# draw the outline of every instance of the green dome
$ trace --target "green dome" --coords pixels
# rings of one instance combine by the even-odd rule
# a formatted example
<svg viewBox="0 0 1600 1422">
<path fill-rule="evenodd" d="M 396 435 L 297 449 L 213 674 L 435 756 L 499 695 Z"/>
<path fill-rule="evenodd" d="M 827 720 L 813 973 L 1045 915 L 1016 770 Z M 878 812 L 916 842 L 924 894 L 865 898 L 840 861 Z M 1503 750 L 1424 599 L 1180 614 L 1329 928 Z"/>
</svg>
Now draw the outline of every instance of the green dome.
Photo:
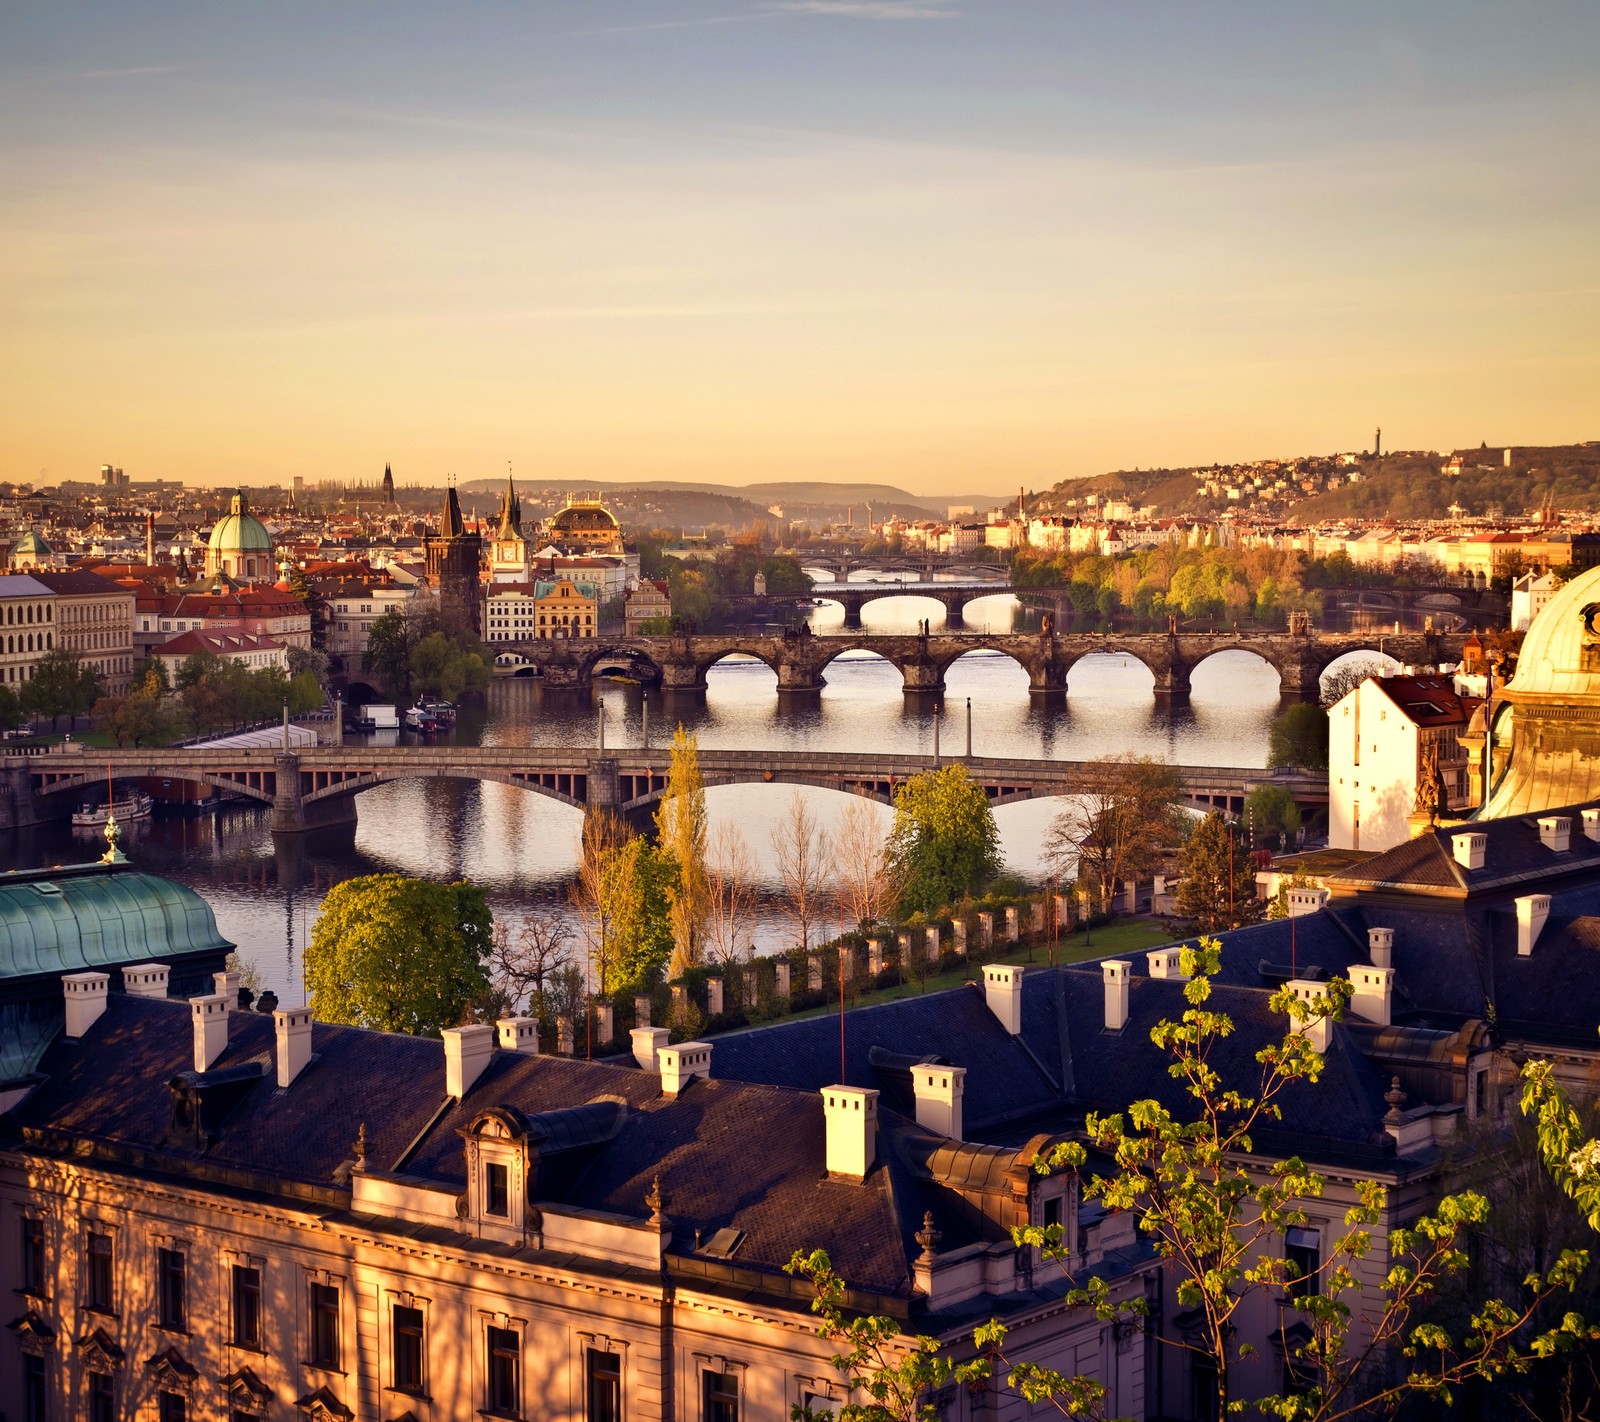
<svg viewBox="0 0 1600 1422">
<path fill-rule="evenodd" d="M 210 535 L 208 547 L 212 554 L 227 553 L 271 553 L 272 540 L 265 526 L 247 511 L 245 495 L 241 492 L 233 496 L 229 514 L 218 520 Z"/>
<path fill-rule="evenodd" d="M 38 557 L 51 557 L 51 549 L 36 531 L 29 529 L 21 535 L 11 549 L 12 556 L 27 555 Z"/>
</svg>

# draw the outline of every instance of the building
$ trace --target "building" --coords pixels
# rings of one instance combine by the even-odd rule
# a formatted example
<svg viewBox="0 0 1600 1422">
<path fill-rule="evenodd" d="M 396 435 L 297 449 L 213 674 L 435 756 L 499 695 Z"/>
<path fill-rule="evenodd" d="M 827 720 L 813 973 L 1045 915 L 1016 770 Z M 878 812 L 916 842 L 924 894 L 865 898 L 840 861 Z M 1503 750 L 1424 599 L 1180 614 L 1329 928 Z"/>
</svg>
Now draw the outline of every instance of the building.
<svg viewBox="0 0 1600 1422">
<path fill-rule="evenodd" d="M 524 534 L 521 525 L 521 507 L 510 474 L 499 514 L 496 533 L 490 549 L 490 583 L 525 583 L 531 580 L 532 546 Z"/>
<path fill-rule="evenodd" d="M 1562 580 L 1552 572 L 1527 573 L 1513 581 L 1511 591 L 1510 627 L 1511 631 L 1526 631 L 1554 594 L 1562 585 Z"/>
<path fill-rule="evenodd" d="M 1468 752 L 1460 740 L 1480 702 L 1460 695 L 1451 676 L 1439 675 L 1369 677 L 1329 709 L 1329 848 L 1349 850 L 1386 850 L 1409 839 L 1420 823 L 1414 817 L 1421 811 L 1448 818 L 1472 804 Z"/>
<path fill-rule="evenodd" d="M 350 667 L 356 665 L 365 651 L 372 624 L 391 610 L 403 610 L 416 596 L 416 587 L 376 579 L 369 581 L 346 581 L 322 589 L 322 595 L 330 608 L 326 649 L 330 656 L 344 659 Z"/>
<path fill-rule="evenodd" d="M 188 631 L 163 644 L 151 653 L 151 660 L 162 665 L 169 685 L 176 685 L 180 668 L 190 656 L 209 655 L 240 664 L 250 671 L 260 671 L 275 668 L 288 671 L 288 648 L 282 641 L 272 637 L 222 632 Z"/>
<path fill-rule="evenodd" d="M 626 593 L 624 609 L 624 626 L 627 637 L 641 635 L 645 623 L 671 618 L 670 588 L 666 580 L 644 580 Z"/>
<path fill-rule="evenodd" d="M 271 535 L 264 524 L 248 511 L 246 493 L 242 489 L 231 498 L 229 513 L 217 520 L 208 538 L 204 562 L 205 577 L 214 581 L 225 579 L 237 584 L 251 584 L 271 581 L 276 573 Z"/>
<path fill-rule="evenodd" d="M 62 567 L 62 561 L 53 551 L 40 534 L 29 528 L 21 534 L 8 550 L 7 563 L 11 571 L 22 571 Z"/>
<path fill-rule="evenodd" d="M 563 508 L 547 520 L 546 535 L 549 542 L 564 551 L 572 553 L 591 553 L 619 554 L 623 553 L 623 542 L 619 523 L 599 498 L 570 497 Z"/>
<path fill-rule="evenodd" d="M 441 611 L 448 624 L 470 632 L 474 639 L 482 635 L 482 600 L 479 577 L 481 541 L 478 533 L 467 531 L 455 486 L 451 484 L 447 489 L 437 533 L 425 540 L 426 579 L 439 598 Z"/>
<path fill-rule="evenodd" d="M 270 585 L 205 592 L 164 593 L 147 590 L 137 593 L 135 644 L 142 656 L 154 653 L 173 637 L 193 630 L 241 636 L 270 637 L 289 647 L 311 648 L 311 614 L 306 602 L 288 590 Z"/>
<path fill-rule="evenodd" d="M 594 585 L 561 579 L 526 584 L 491 584 L 487 590 L 484 622 L 486 643 L 596 637 L 598 629 L 598 597 Z"/>
<path fill-rule="evenodd" d="M 42 568 L 29 575 L 54 593 L 57 646 L 78 656 L 82 664 L 94 672 L 109 695 L 124 695 L 131 686 L 135 652 L 134 639 L 135 592 L 130 588 L 88 571 L 55 571 Z"/>
<path fill-rule="evenodd" d="M 0 683 L 14 690 L 32 679 L 38 659 L 56 646 L 55 592 L 32 574 L 0 574 Z"/>
</svg>

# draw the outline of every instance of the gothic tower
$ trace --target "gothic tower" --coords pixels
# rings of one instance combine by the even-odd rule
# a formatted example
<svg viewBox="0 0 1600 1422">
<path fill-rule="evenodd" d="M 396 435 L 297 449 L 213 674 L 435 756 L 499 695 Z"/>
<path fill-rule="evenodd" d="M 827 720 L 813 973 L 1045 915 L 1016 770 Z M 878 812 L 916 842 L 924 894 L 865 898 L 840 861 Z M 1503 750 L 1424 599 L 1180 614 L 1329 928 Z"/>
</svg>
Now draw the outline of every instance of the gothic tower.
<svg viewBox="0 0 1600 1422">
<path fill-rule="evenodd" d="M 531 548 L 522 530 L 520 503 L 511 477 L 508 472 L 507 488 L 501 507 L 498 527 L 491 548 L 491 581 L 497 583 L 519 583 L 528 581 L 530 577 Z"/>
<path fill-rule="evenodd" d="M 477 532 L 467 532 L 456 489 L 452 483 L 447 489 L 438 534 L 425 540 L 425 563 L 427 580 L 439 597 L 441 611 L 449 624 L 471 632 L 473 638 L 480 637 L 482 601 L 479 577 L 481 539 Z"/>
<path fill-rule="evenodd" d="M 391 467 L 386 463 L 382 484 L 383 505 L 392 507 L 395 503 L 395 490 Z"/>
</svg>

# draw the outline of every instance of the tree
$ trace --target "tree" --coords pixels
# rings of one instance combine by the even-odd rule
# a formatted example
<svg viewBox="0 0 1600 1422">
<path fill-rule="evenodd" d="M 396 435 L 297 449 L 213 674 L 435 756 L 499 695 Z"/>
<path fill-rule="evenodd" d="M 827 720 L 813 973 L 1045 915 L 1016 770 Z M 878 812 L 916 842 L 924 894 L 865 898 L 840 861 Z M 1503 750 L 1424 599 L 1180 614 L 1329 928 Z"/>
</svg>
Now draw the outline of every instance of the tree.
<svg viewBox="0 0 1600 1422">
<path fill-rule="evenodd" d="M 1255 1155 L 1255 1136 L 1279 1122 L 1289 1091 L 1314 1088 L 1326 1063 L 1309 1038 L 1310 1029 L 1341 1014 L 1350 984 L 1337 979 L 1309 1003 L 1283 988 L 1270 1001 L 1289 1029 L 1256 1052 L 1255 1080 L 1228 1082 L 1216 1068 L 1235 1023 L 1210 1005 L 1212 981 L 1220 969 L 1220 944 L 1207 938 L 1179 955 L 1187 1007 L 1179 1020 L 1164 1020 L 1151 1031 L 1152 1043 L 1168 1057 L 1180 1110 L 1147 1098 L 1116 1114 L 1087 1113 L 1081 1136 L 1057 1143 L 1035 1167 L 1041 1173 L 1071 1172 L 1082 1200 L 1131 1214 L 1175 1281 L 1178 1303 L 1193 1319 L 1190 1338 L 1162 1340 L 1211 1362 L 1213 1416 L 1244 1410 L 1232 1387 L 1232 1366 L 1249 1346 L 1236 1341 L 1235 1318 L 1258 1296 L 1278 1297 L 1305 1323 L 1306 1342 L 1283 1341 L 1299 1390 L 1254 1401 L 1257 1412 L 1292 1422 L 1326 1422 L 1385 1415 L 1413 1394 L 1449 1404 L 1455 1388 L 1470 1380 L 1496 1381 L 1597 1334 L 1570 1310 L 1552 1327 L 1530 1330 L 1541 1309 L 1573 1288 L 1588 1260 L 1579 1251 L 1565 1251 L 1547 1272 L 1532 1274 L 1514 1305 L 1492 1297 L 1475 1305 L 1464 1327 L 1454 1332 L 1424 1314 L 1445 1283 L 1463 1276 L 1470 1263 L 1465 1245 L 1488 1215 L 1487 1200 L 1473 1191 L 1444 1197 L 1432 1214 L 1388 1233 L 1391 1267 L 1381 1277 L 1381 1298 L 1369 1309 L 1373 1229 L 1385 1220 L 1385 1188 L 1366 1181 L 1313 1279 L 1301 1274 L 1283 1246 L 1289 1231 L 1309 1222 L 1304 1203 L 1323 1197 L 1326 1179 L 1296 1157 L 1275 1160 Z M 932 1337 L 908 1337 L 897 1320 L 846 1310 L 846 1286 L 823 1251 L 795 1252 L 786 1270 L 812 1283 L 820 1333 L 835 1344 L 839 1372 L 872 1401 L 840 1410 L 841 1422 L 933 1422 L 939 1414 L 927 1395 L 951 1380 L 976 1388 L 996 1380 L 1029 1404 L 1048 1404 L 1063 1416 L 1103 1416 L 1104 1385 L 1007 1354 L 1008 1328 L 994 1318 L 973 1329 L 974 1360 L 957 1364 Z M 1013 1226 L 1013 1243 L 1036 1249 L 1067 1276 L 1069 1305 L 1091 1310 L 1103 1322 L 1135 1319 L 1144 1301 L 1118 1307 L 1100 1278 L 1077 1281 L 1062 1224 Z M 1091 1148 L 1114 1162 L 1110 1175 L 1090 1171 Z M 818 1419 L 801 1406 L 794 1418 Z"/>
<path fill-rule="evenodd" d="M 1261 785 L 1251 792 L 1245 803 L 1245 813 L 1254 835 L 1260 840 L 1277 834 L 1287 844 L 1302 826 L 1303 818 L 1291 792 L 1282 785 Z"/>
<path fill-rule="evenodd" d="M 1296 767 L 1316 771 L 1325 771 L 1328 766 L 1328 716 L 1321 707 L 1310 703 L 1297 703 L 1289 707 L 1271 723 L 1269 731 L 1268 764 L 1273 768 Z"/>
<path fill-rule="evenodd" d="M 21 719 L 23 709 L 22 702 L 10 685 L 0 684 L 0 729 L 8 730 L 16 727 Z"/>
<path fill-rule="evenodd" d="M 564 914 L 554 911 L 532 913 L 514 931 L 499 921 L 495 923 L 487 969 L 497 1012 L 523 1012 L 544 1022 L 553 1020 L 555 1013 L 550 1001 L 557 991 L 559 978 L 574 966 L 572 922 Z"/>
<path fill-rule="evenodd" d="M 601 910 L 609 927 L 609 941 L 602 965 L 600 991 L 605 994 L 629 992 L 659 980 L 671 957 L 673 945 L 669 916 L 669 891 L 674 875 L 673 865 L 644 838 L 636 835 L 621 846 L 603 852 L 600 869 Z"/>
<path fill-rule="evenodd" d="M 21 698 L 23 709 L 31 714 L 49 716 L 53 733 L 61 715 L 69 716 L 69 725 L 75 725 L 76 717 L 89 713 L 102 691 L 98 678 L 91 668 L 84 665 L 76 652 L 56 647 L 43 655 L 35 664 L 32 679 L 22 687 Z"/>
<path fill-rule="evenodd" d="M 813 922 L 823 913 L 830 854 L 829 837 L 817 824 L 814 814 L 802 794 L 796 790 L 791 796 L 788 805 L 771 832 L 785 914 L 794 926 L 797 946 L 804 950 L 809 947 L 809 935 Z"/>
<path fill-rule="evenodd" d="M 1194 830 L 1181 854 L 1181 880 L 1176 894 L 1179 913 L 1193 921 L 1199 931 L 1210 933 L 1260 921 L 1266 907 L 1256 898 L 1253 867 L 1243 834 L 1214 812 L 1206 816 Z"/>
<path fill-rule="evenodd" d="M 181 736 L 185 728 L 181 710 L 164 697 L 161 679 L 152 666 L 126 697 L 103 697 L 94 704 L 93 715 L 103 728 L 113 736 L 118 746 L 147 746 L 167 745 Z"/>
<path fill-rule="evenodd" d="M 1368 658 L 1346 664 L 1337 670 L 1326 674 L 1323 678 L 1319 700 L 1321 707 L 1326 711 L 1369 678 L 1386 676 L 1388 672 L 1384 661 Z"/>
<path fill-rule="evenodd" d="M 297 678 L 304 673 L 311 673 L 320 687 L 326 687 L 329 674 L 329 659 L 326 653 L 315 649 L 292 646 L 287 649 L 287 670 L 291 679 Z"/>
<path fill-rule="evenodd" d="M 706 863 L 707 817 L 704 782 L 699 768 L 697 740 L 679 724 L 673 738 L 667 785 L 657 808 L 655 821 L 660 852 L 676 869 L 668 894 L 673 951 L 669 976 L 676 977 L 702 961 L 709 892 Z"/>
<path fill-rule="evenodd" d="M 931 912 L 966 895 L 979 892 L 1002 871 L 998 829 L 986 795 L 962 765 L 952 765 L 914 775 L 895 789 L 895 817 L 889 840 L 889 861 L 900 889 L 899 905 L 903 912 Z"/>
<path fill-rule="evenodd" d="M 481 652 L 460 642 L 441 631 L 433 631 L 417 641 L 410 654 L 407 686 L 426 693 L 436 694 L 448 701 L 455 701 L 465 693 L 482 691 L 489 683 L 493 673 Z"/>
<path fill-rule="evenodd" d="M 1178 771 L 1165 762 L 1139 756 L 1117 756 L 1093 760 L 1082 767 L 1068 803 L 1053 820 L 1045 842 L 1046 858 L 1054 864 L 1060 877 L 1070 877 L 1071 862 L 1075 860 L 1077 877 L 1097 882 L 1104 902 L 1113 902 L 1119 884 L 1151 873 L 1162 853 L 1178 844 L 1180 836 L 1175 803 L 1182 786 Z"/>
<path fill-rule="evenodd" d="M 376 676 L 391 693 L 408 697 L 410 690 L 411 664 L 411 644 L 407 620 L 398 608 L 391 608 L 373 621 L 368 631 L 367 643 L 362 656 L 363 670 Z"/>
<path fill-rule="evenodd" d="M 754 886 L 756 871 L 747 842 L 734 824 L 725 820 L 718 823 L 708 837 L 706 864 L 707 911 L 705 940 L 708 956 L 726 967 L 754 953 L 749 937 L 749 925 L 754 915 L 756 895 Z"/>
<path fill-rule="evenodd" d="M 841 898 L 847 918 L 856 929 L 877 922 L 891 912 L 898 898 L 897 887 L 888 852 L 888 838 L 875 805 L 864 799 L 851 799 L 839 820 L 834 835 Z"/>
<path fill-rule="evenodd" d="M 493 948 L 493 925 L 483 891 L 466 883 L 442 884 L 392 873 L 347 879 L 328 892 L 305 953 L 306 982 L 314 1015 L 321 1020 L 418 1035 L 438 1035 L 443 1028 L 459 1023 L 467 1006 L 491 986 L 486 966 Z"/>
<path fill-rule="evenodd" d="M 1557 1081 L 1554 1063 L 1544 1060 L 1532 1060 L 1522 1070 L 1524 1086 L 1521 1104 L 1522 1113 L 1535 1121 L 1539 1151 L 1549 1175 L 1577 1205 L 1592 1230 L 1600 1231 L 1600 1138 L 1593 1135 L 1592 1118 L 1588 1127 L 1565 1089 Z"/>
</svg>

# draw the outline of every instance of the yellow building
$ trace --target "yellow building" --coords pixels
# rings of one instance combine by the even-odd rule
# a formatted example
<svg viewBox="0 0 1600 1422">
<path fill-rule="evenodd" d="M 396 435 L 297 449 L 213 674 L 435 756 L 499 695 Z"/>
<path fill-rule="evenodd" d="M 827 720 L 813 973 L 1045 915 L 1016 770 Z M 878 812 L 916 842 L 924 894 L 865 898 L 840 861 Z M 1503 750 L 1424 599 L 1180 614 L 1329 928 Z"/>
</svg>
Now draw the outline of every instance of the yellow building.
<svg viewBox="0 0 1600 1422">
<path fill-rule="evenodd" d="M 486 642 L 594 638 L 597 634 L 599 611 L 598 591 L 593 584 L 562 579 L 518 584 L 490 584 L 486 590 L 485 637 Z"/>
</svg>

